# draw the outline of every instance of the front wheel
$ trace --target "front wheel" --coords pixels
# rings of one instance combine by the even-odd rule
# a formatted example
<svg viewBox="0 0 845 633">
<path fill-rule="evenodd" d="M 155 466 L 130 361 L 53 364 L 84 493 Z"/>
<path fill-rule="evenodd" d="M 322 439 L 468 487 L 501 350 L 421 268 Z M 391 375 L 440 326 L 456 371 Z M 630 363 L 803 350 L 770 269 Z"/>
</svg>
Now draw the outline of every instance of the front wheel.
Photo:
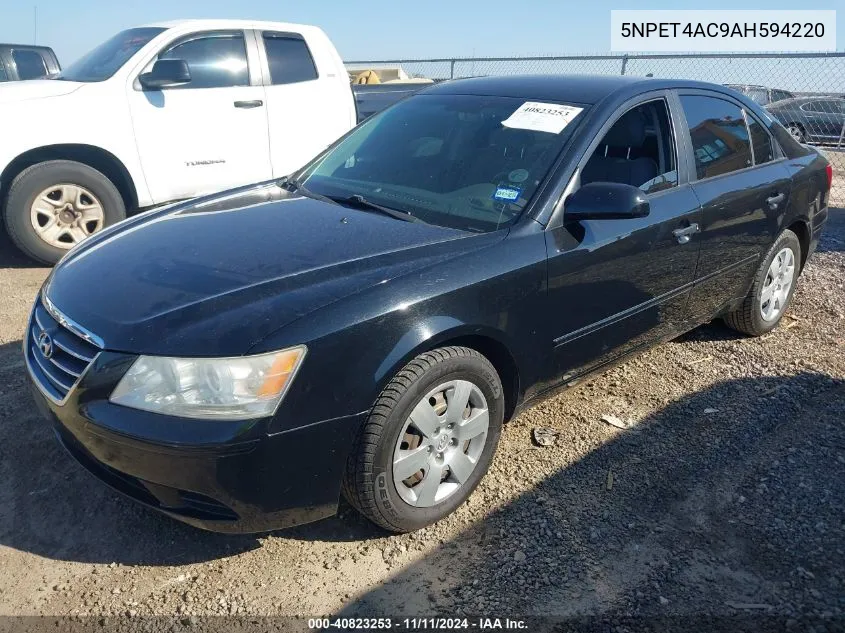
<svg viewBox="0 0 845 633">
<path fill-rule="evenodd" d="M 57 160 L 36 164 L 22 171 L 12 182 L 7 199 L 4 216 L 7 231 L 11 239 L 20 250 L 33 259 L 51 265 L 56 263 L 70 248 L 106 226 L 118 222 L 126 217 L 125 203 L 115 185 L 103 174 L 90 166 L 73 161 Z"/>
<path fill-rule="evenodd" d="M 451 513 L 468 498 L 489 467 L 500 436 L 504 414 L 503 390 L 499 376 L 489 361 L 475 350 L 462 347 L 443 347 L 417 356 L 398 372 L 379 397 L 357 439 L 348 463 L 343 485 L 344 495 L 352 505 L 373 522 L 393 532 L 410 532 L 442 519 Z"/>
<path fill-rule="evenodd" d="M 779 237 L 763 259 L 756 273 L 751 290 L 741 306 L 723 318 L 731 328 L 750 335 L 759 336 L 775 328 L 781 319 L 791 300 L 800 271 L 801 253 L 801 244 L 795 233 L 787 229 Z"/>
</svg>

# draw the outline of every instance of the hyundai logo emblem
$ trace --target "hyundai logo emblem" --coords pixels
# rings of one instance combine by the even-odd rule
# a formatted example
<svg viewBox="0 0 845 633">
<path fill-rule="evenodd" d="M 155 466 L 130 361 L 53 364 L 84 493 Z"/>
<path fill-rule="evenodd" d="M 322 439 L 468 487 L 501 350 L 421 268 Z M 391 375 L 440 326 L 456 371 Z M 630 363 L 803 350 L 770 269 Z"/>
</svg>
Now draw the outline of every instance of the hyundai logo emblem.
<svg viewBox="0 0 845 633">
<path fill-rule="evenodd" d="M 51 337 L 46 331 L 42 331 L 38 337 L 37 344 L 39 349 L 44 357 L 49 360 L 53 354 L 53 342 Z"/>
</svg>

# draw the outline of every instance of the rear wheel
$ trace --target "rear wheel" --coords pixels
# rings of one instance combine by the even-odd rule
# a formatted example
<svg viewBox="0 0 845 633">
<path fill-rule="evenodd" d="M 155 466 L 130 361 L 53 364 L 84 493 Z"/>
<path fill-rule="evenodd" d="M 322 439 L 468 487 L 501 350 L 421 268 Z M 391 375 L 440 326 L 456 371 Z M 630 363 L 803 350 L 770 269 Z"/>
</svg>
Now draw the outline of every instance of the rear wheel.
<svg viewBox="0 0 845 633">
<path fill-rule="evenodd" d="M 800 124 L 792 123 L 787 126 L 787 130 L 794 139 L 800 143 L 805 143 L 806 139 L 804 128 Z"/>
<path fill-rule="evenodd" d="M 393 532 L 409 532 L 437 521 L 454 511 L 472 492 L 488 469 L 500 435 L 504 412 L 503 390 L 498 374 L 487 359 L 474 350 L 461 347 L 444 347 L 420 355 L 405 366 L 382 392 L 357 440 L 349 460 L 343 486 L 344 494 L 351 504 L 373 522 Z"/>
<path fill-rule="evenodd" d="M 754 279 L 752 288 L 740 308 L 724 317 L 725 321 L 731 328 L 750 335 L 759 336 L 775 328 L 782 317 L 792 297 L 800 270 L 801 254 L 801 246 L 798 237 L 790 230 L 785 230 L 763 259 Z"/>
<path fill-rule="evenodd" d="M 28 256 L 43 263 L 54 264 L 73 246 L 105 227 L 127 217 L 124 202 L 115 185 L 102 173 L 84 164 L 72 161 L 59 160 L 44 162 L 27 168 L 14 179 L 9 190 L 4 216 L 7 232 L 16 246 Z"/>
</svg>

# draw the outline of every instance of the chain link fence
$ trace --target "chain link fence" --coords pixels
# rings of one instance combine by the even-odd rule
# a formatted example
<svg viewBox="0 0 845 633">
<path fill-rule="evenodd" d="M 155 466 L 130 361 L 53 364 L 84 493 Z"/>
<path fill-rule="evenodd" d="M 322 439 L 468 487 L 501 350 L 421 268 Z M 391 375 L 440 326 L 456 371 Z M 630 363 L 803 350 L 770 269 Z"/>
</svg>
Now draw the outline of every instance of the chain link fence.
<svg viewBox="0 0 845 633">
<path fill-rule="evenodd" d="M 475 76 L 525 74 L 596 74 L 646 76 L 700 80 L 729 85 L 743 92 L 762 105 L 798 139 L 817 147 L 828 157 L 834 168 L 834 181 L 831 196 L 833 205 L 845 206 L 845 52 L 835 53 L 649 54 L 609 54 L 572 56 L 454 58 L 347 61 L 349 70 L 360 70 L 401 67 L 411 77 L 432 79 L 436 81 Z"/>
</svg>

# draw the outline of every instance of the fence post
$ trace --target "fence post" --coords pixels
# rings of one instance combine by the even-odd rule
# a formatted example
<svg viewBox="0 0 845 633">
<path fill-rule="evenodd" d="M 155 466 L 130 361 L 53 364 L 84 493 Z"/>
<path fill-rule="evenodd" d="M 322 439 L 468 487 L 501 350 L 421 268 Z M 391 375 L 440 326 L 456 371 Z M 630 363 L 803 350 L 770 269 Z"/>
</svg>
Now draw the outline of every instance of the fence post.
<svg viewBox="0 0 845 633">
<path fill-rule="evenodd" d="M 628 55 L 626 54 L 622 56 L 621 75 L 625 75 L 626 68 L 628 60 Z"/>
<path fill-rule="evenodd" d="M 450 62 L 450 79 L 454 79 L 454 72 L 456 60 L 452 59 Z"/>
</svg>

